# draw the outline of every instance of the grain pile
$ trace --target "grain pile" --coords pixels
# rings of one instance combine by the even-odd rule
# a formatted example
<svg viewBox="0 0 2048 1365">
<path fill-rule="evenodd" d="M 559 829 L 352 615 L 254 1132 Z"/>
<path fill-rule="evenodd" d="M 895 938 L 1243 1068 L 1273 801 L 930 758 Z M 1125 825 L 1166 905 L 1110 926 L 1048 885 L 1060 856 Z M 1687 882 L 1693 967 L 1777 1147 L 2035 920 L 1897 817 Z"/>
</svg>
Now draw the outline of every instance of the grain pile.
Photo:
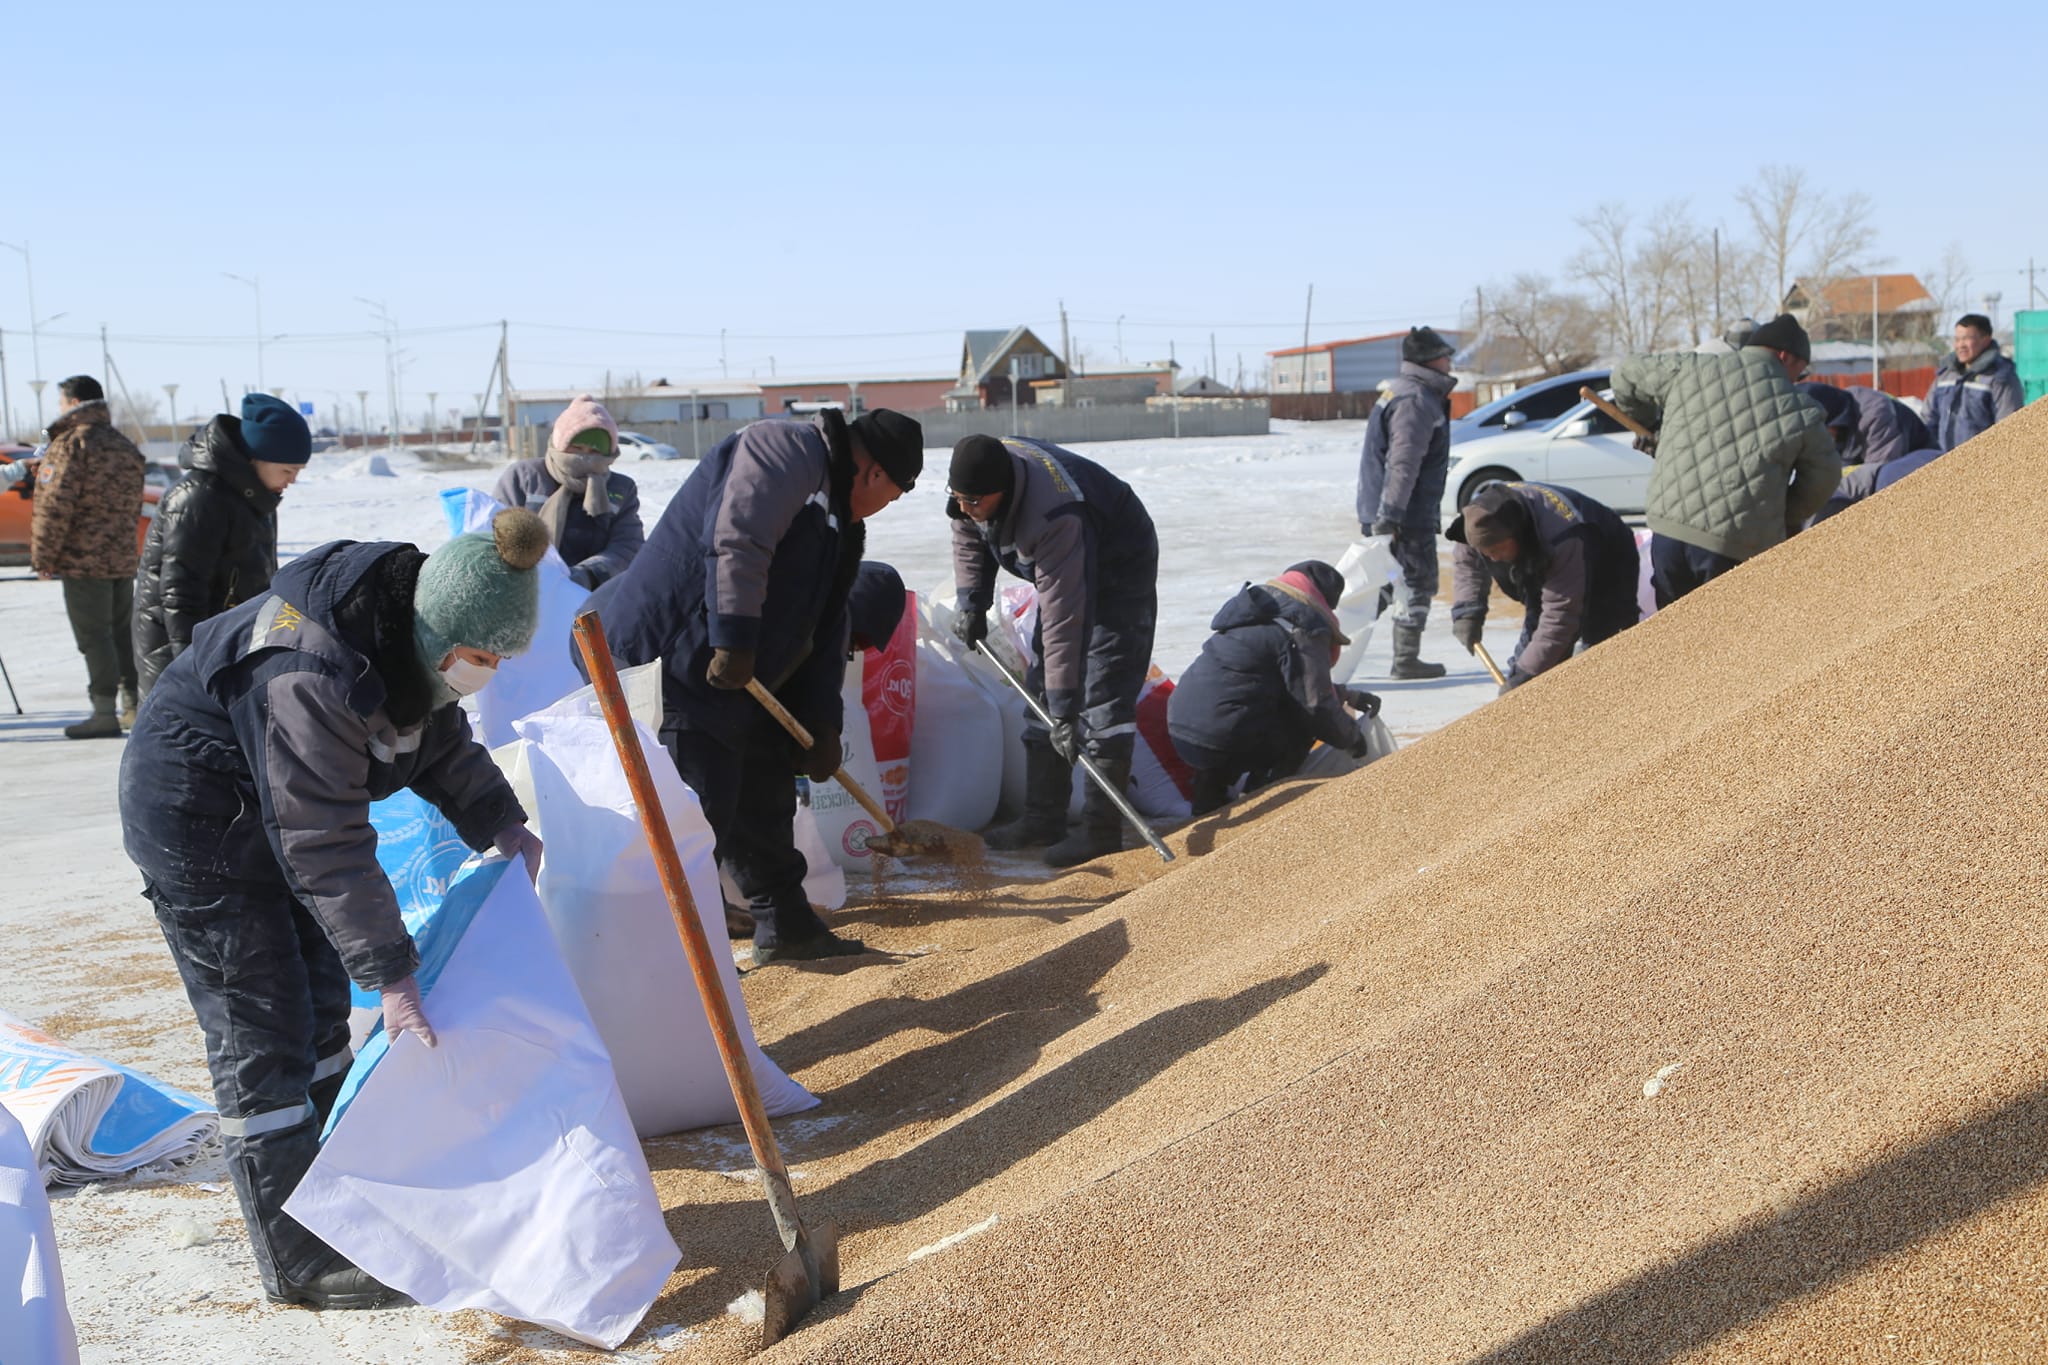
<svg viewBox="0 0 2048 1365">
<path fill-rule="evenodd" d="M 1713 585 L 1623 637 L 1356 776 L 1190 832 L 1202 856 L 1091 911 L 1086 889 L 1141 875 L 1142 850 L 1016 895 L 1006 914 L 855 929 L 885 944 L 959 930 L 936 951 L 894 967 L 748 981 L 768 1049 L 827 1101 L 820 1117 L 783 1124 L 807 1209 L 840 1218 L 848 1288 L 771 1358 L 827 1362 L 1301 1359 L 1422 1362 L 2048 1359 L 2048 1060 L 2048 734 L 2039 699 L 2048 676 L 2048 409 L 2038 405 L 1899 486 Z M 716 1313 L 772 1259 L 755 1193 L 711 1172 L 743 1162 L 723 1132 L 651 1146 L 685 1267 L 649 1320 L 702 1330 L 693 1358 L 739 1359 L 750 1343 Z"/>
</svg>

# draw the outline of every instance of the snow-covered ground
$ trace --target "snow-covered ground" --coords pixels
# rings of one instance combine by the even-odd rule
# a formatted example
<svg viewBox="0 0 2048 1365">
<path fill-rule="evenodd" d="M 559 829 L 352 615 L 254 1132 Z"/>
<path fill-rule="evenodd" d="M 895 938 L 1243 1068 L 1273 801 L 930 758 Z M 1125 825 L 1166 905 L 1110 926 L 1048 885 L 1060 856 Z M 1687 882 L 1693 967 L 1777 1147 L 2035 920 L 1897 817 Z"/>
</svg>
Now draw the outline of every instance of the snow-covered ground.
<svg viewBox="0 0 2048 1365">
<path fill-rule="evenodd" d="M 201 1095 L 209 1094 L 200 1036 L 122 846 L 115 790 L 121 742 L 66 742 L 59 730 L 85 710 L 83 667 L 68 632 L 58 586 L 13 569 L 0 573 L 0 653 L 26 715 L 0 701 L 0 788 L 7 804 L 0 874 L 0 940 L 9 948 L 0 1006 L 83 1048 L 144 1069 Z M 106 1184 L 54 1198 L 58 1237 L 85 1360 L 99 1365 L 184 1359 L 247 1362 L 453 1362 L 473 1358 L 479 1331 L 540 1347 L 547 1358 L 586 1360 L 593 1354 L 517 1324 L 470 1325 L 462 1332 L 428 1311 L 317 1315 L 263 1304 L 224 1171 L 216 1158 L 175 1173 Z M 1247 579 L 1264 579 L 1303 557 L 1336 559 L 1358 531 L 1350 509 L 1361 423 L 1283 424 L 1271 436 L 1104 444 L 1080 448 L 1133 484 L 1153 514 L 1162 546 L 1157 661 L 1175 675 L 1198 653 L 1213 611 Z M 323 455 L 284 499 L 280 522 L 286 555 L 334 538 L 409 539 L 430 550 L 448 537 L 437 494 L 448 486 L 490 487 L 497 469 L 430 470 L 402 458 L 387 478 L 353 472 L 357 462 Z M 1449 640 L 1447 608 L 1437 605 L 1423 655 L 1449 664 L 1450 676 L 1429 684 L 1386 682 L 1387 632 L 1376 632 L 1357 681 L 1385 696 L 1385 719 L 1404 741 L 1435 729 L 1492 698 L 1495 689 L 1478 664 Z M 871 524 L 869 554 L 896 565 L 913 589 L 951 594 L 948 531 L 943 511 L 945 451 L 932 451 L 921 486 Z M 632 463 L 650 525 L 695 465 Z M 616 1358 L 688 1360 L 690 1347 L 679 1335 L 654 1343 L 636 1337 Z M 1487 640 L 1504 661 L 1519 625 L 1496 611 Z"/>
</svg>

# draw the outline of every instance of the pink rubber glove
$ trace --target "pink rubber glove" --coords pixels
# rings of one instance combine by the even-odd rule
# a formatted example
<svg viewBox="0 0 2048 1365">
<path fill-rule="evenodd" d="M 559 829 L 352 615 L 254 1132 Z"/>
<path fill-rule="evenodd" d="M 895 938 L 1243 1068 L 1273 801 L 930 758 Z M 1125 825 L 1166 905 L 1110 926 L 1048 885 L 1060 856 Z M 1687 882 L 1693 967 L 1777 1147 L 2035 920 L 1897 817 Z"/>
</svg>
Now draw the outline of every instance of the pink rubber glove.
<svg viewBox="0 0 2048 1365">
<path fill-rule="evenodd" d="M 543 842 L 522 823 L 507 827 L 496 834 L 493 841 L 497 850 L 508 858 L 516 858 L 523 853 L 526 857 L 530 878 L 536 885 L 543 851 Z"/>
<path fill-rule="evenodd" d="M 430 1048 L 437 1046 L 437 1039 L 424 1014 L 421 992 L 414 976 L 409 976 L 382 989 L 381 1000 L 385 1032 L 388 1040 L 395 1042 L 401 1032 L 412 1031 Z"/>
</svg>

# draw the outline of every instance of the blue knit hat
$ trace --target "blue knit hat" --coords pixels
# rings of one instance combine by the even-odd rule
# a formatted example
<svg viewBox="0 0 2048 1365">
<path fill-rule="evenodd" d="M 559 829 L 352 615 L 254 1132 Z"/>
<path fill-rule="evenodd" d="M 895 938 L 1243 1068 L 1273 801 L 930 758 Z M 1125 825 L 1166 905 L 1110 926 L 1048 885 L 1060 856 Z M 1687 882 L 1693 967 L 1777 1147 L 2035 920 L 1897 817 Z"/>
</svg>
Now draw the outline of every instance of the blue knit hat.
<svg viewBox="0 0 2048 1365">
<path fill-rule="evenodd" d="M 305 465 L 310 459 L 312 438 L 304 418 L 293 408 L 274 396 L 252 392 L 243 398 L 240 409 L 242 445 L 252 459 L 287 465 Z"/>
<path fill-rule="evenodd" d="M 421 661 L 431 674 L 458 645 L 478 648 L 503 657 L 524 653 L 537 626 L 539 585 L 535 568 L 550 544 L 544 523 L 532 512 L 517 508 L 497 513 L 489 532 L 475 532 L 456 537 L 427 558 L 414 588 L 414 641 Z"/>
</svg>

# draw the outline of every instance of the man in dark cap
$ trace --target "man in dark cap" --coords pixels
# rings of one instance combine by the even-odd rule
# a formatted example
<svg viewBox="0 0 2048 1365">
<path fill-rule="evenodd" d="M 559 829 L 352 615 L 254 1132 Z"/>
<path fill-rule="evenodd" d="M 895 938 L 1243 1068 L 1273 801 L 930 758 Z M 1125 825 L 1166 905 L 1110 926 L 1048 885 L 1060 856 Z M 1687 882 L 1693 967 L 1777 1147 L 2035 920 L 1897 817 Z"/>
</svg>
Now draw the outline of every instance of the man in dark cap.
<svg viewBox="0 0 2048 1365">
<path fill-rule="evenodd" d="M 1394 603 L 1393 660 L 1389 676 L 1398 680 L 1438 678 L 1446 673 L 1443 665 L 1418 659 L 1422 634 L 1439 581 L 1437 523 L 1450 462 L 1449 395 L 1457 383 L 1449 374 L 1454 348 L 1431 327 L 1416 327 L 1403 339 L 1401 369 L 1369 416 L 1357 488 L 1357 515 L 1365 534 L 1390 537 L 1390 548 L 1401 569 L 1401 584 L 1381 590 L 1381 610 Z"/>
<path fill-rule="evenodd" d="M 1192 810 L 1198 816 L 1223 806 L 1239 777 L 1248 791 L 1299 773 L 1317 740 L 1361 762 L 1368 755 L 1368 737 L 1347 706 L 1370 718 L 1379 712 L 1379 698 L 1361 690 L 1336 688 L 1329 671 L 1347 640 L 1332 609 L 1346 588 L 1342 573 L 1323 561 L 1305 561 L 1262 584 L 1247 584 L 1212 618 L 1212 635 L 1168 698 L 1168 730 L 1178 756 L 1193 769 Z"/>
<path fill-rule="evenodd" d="M 1524 606 L 1524 628 L 1506 667 L 1505 692 L 1567 660 L 1578 646 L 1591 647 L 1637 622 L 1640 563 L 1633 533 L 1611 509 L 1577 490 L 1537 483 L 1495 481 L 1483 484 L 1444 533 L 1454 544 L 1453 635 L 1471 652 L 1481 639 L 1493 585 Z"/>
<path fill-rule="evenodd" d="M 1050 844 L 1045 862 L 1063 868 L 1122 849 L 1121 812 L 1091 783 L 1079 829 L 1068 835 L 1065 820 L 1072 765 L 1084 749 L 1119 791 L 1128 786 L 1136 735 L 1136 705 L 1149 669 L 1156 618 L 1157 540 L 1152 520 L 1133 490 L 1099 465 L 1044 440 L 966 436 L 954 446 L 949 479 L 959 636 L 970 645 L 985 637 L 998 566 L 1036 585 L 1039 616 L 1026 686 L 1041 696 L 1054 723 L 1049 732 L 1034 716 L 1025 725 L 1026 789 L 1022 816 L 987 832 L 990 847 L 1009 849 Z"/>
<path fill-rule="evenodd" d="M 1611 372 L 1615 404 L 1653 432 L 1656 463 L 1647 494 L 1646 518 L 1652 531 L 1652 574 L 1660 609 L 1747 559 L 1773 547 L 1820 509 L 1840 478 L 1840 464 L 1821 409 L 1792 387 L 1811 361 L 1807 333 L 1790 314 L 1781 314 L 1757 328 L 1733 354 L 1669 353 L 1628 357 Z"/>
<path fill-rule="evenodd" d="M 746 898 L 754 923 L 754 962 L 846 955 L 863 951 L 861 942 L 834 935 L 812 909 L 802 889 L 806 861 L 793 842 L 794 773 L 825 781 L 842 762 L 841 688 L 850 637 L 848 602 L 863 556 L 865 522 L 910 489 L 923 468 L 923 437 L 917 421 L 883 408 L 848 422 L 838 410 L 825 409 L 813 421 L 771 420 L 749 424 L 709 452 L 668 505 L 637 557 L 591 597 L 621 666 L 665 661 L 663 739 L 686 783 L 697 793 L 715 836 L 718 863 Z M 815 737 L 812 749 L 801 751 L 744 687 L 757 677 Z"/>
<path fill-rule="evenodd" d="M 60 581 L 75 643 L 86 664 L 91 715 L 63 729 L 68 739 L 120 738 L 124 714 L 131 722 L 139 694 L 131 631 L 133 580 L 138 559 L 136 534 L 143 495 L 145 464 L 140 451 L 115 426 L 99 382 L 79 374 L 60 382 L 60 416 L 51 424 L 37 474 L 31 517 L 31 563 L 41 579 Z"/>
</svg>

